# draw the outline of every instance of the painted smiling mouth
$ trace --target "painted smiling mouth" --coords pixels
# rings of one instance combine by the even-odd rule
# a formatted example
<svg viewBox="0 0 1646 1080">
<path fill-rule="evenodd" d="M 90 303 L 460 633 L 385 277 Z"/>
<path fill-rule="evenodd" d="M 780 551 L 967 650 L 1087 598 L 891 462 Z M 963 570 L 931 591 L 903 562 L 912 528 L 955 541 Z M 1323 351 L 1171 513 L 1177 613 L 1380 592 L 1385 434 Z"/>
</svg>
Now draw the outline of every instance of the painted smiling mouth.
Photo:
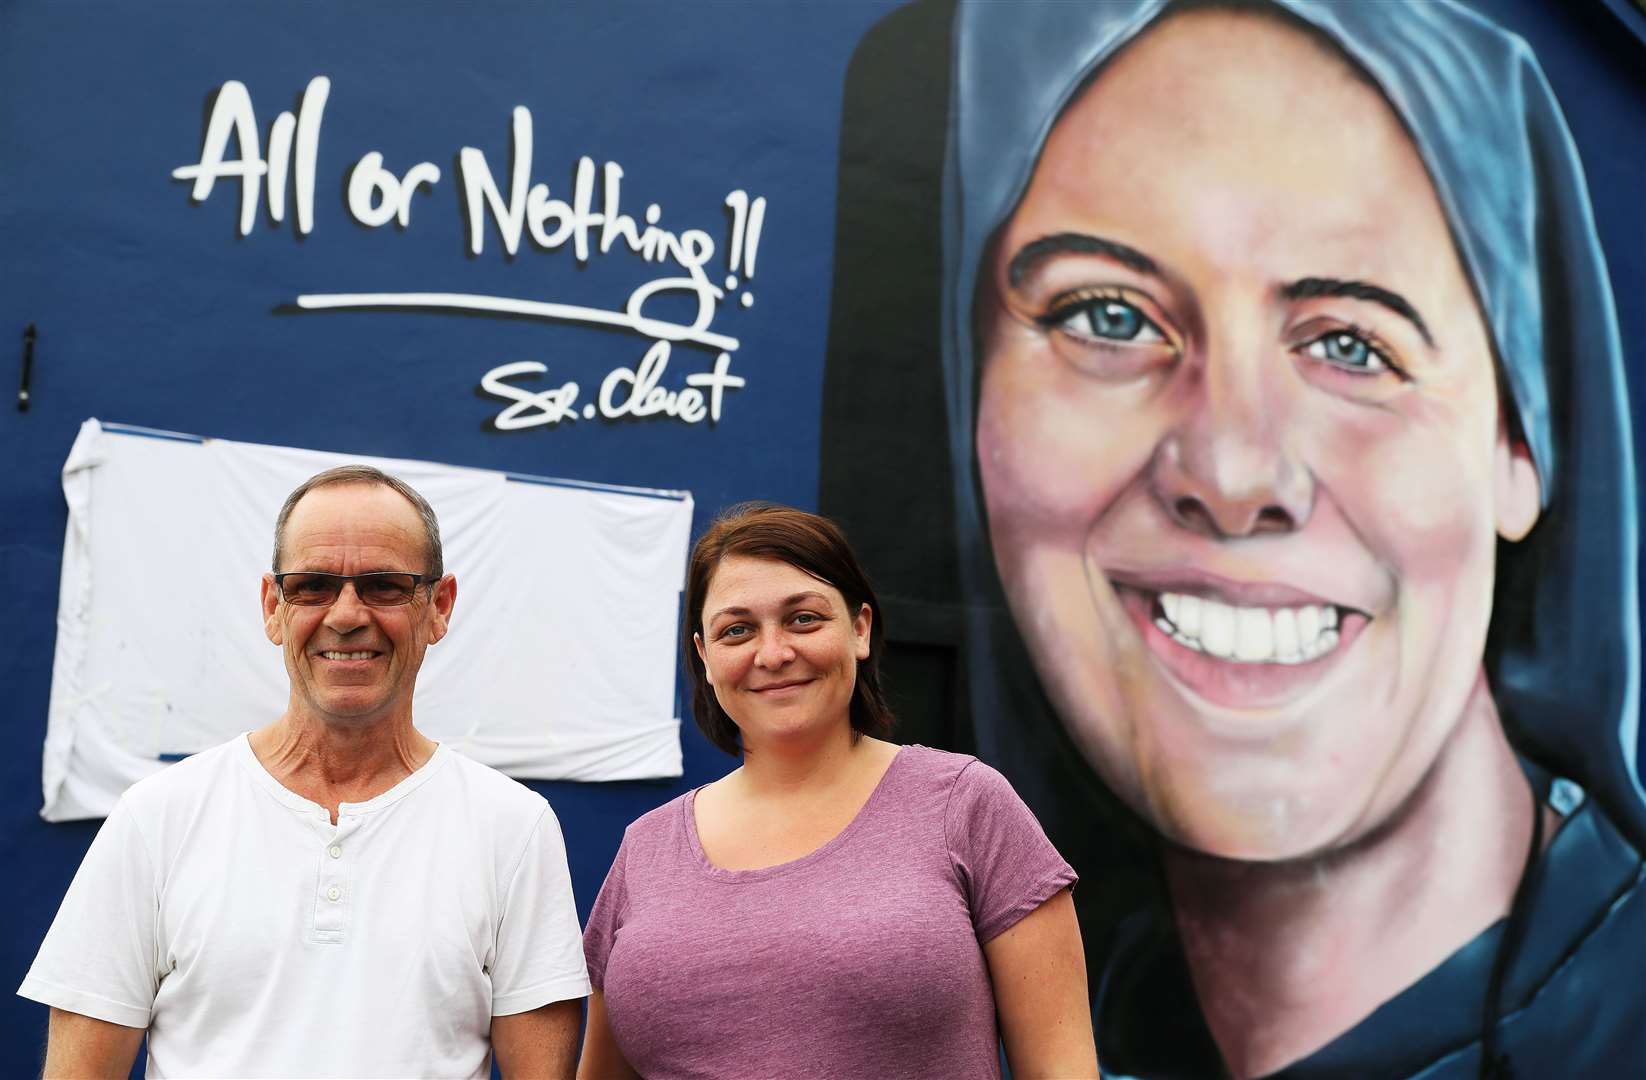
<svg viewBox="0 0 1646 1080">
<path fill-rule="evenodd" d="M 1233 663 L 1301 665 L 1322 658 L 1339 647 L 1341 610 L 1333 604 L 1307 604 L 1284 607 L 1253 607 L 1232 605 L 1196 595 L 1166 592 L 1156 595 L 1151 616 L 1156 627 L 1183 647 Z"/>
<path fill-rule="evenodd" d="M 321 651 L 319 655 L 326 659 L 335 661 L 354 660 L 368 660 L 378 655 L 375 651 L 355 651 L 351 652 L 337 651 Z"/>
</svg>

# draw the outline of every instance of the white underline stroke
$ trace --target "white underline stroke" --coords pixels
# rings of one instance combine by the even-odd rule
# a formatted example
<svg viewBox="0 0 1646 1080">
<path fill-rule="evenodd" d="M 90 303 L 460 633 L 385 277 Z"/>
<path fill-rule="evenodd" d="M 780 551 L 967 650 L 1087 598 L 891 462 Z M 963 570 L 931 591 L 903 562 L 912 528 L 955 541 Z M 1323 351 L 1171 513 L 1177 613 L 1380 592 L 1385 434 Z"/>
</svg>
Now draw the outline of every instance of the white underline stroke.
<svg viewBox="0 0 1646 1080">
<path fill-rule="evenodd" d="M 653 338 L 699 344 L 729 352 L 737 351 L 738 339 L 685 325 L 582 306 L 471 294 L 441 293 L 369 293 L 365 294 L 303 294 L 296 298 L 297 307 L 307 310 L 339 309 L 373 307 L 413 307 L 505 313 L 544 319 L 589 323 L 623 328 Z"/>
</svg>

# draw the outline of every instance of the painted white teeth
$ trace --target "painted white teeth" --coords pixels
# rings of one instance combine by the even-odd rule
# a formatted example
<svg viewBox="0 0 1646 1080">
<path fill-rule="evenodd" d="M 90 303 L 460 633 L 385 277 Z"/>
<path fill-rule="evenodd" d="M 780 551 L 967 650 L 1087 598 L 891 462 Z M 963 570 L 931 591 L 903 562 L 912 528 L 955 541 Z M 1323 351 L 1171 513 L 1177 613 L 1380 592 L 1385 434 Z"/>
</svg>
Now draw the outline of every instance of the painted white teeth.
<svg viewBox="0 0 1646 1080">
<path fill-rule="evenodd" d="M 1235 658 L 1248 662 L 1257 662 L 1269 659 L 1274 656 L 1273 637 L 1273 620 L 1269 612 L 1260 608 L 1235 608 L 1237 636 L 1236 634 Z"/>
<path fill-rule="evenodd" d="M 1293 665 L 1312 661 L 1331 652 L 1341 642 L 1337 607 L 1325 603 L 1279 608 L 1235 606 L 1187 594 L 1161 593 L 1159 611 L 1154 618 L 1155 626 L 1183 646 L 1225 660 L 1246 663 L 1277 663 Z"/>
<path fill-rule="evenodd" d="M 1200 632 L 1203 603 L 1199 597 L 1186 595 L 1176 597 L 1179 615 L 1175 620 L 1178 630 L 1186 636 L 1197 639 Z"/>
<path fill-rule="evenodd" d="M 1236 635 L 1234 609 L 1227 605 L 1214 601 L 1207 600 L 1202 603 L 1200 639 L 1206 652 L 1221 659 L 1231 658 L 1234 654 Z"/>
<path fill-rule="evenodd" d="M 1320 611 L 1316 606 L 1311 605 L 1297 609 L 1298 636 L 1300 644 L 1311 643 L 1318 637 L 1322 626 L 1322 619 Z"/>
<path fill-rule="evenodd" d="M 1275 610 L 1273 619 L 1274 641 L 1274 650 L 1276 658 L 1284 663 L 1294 663 L 1300 658 L 1298 621 L 1296 612 L 1289 608 Z"/>
</svg>

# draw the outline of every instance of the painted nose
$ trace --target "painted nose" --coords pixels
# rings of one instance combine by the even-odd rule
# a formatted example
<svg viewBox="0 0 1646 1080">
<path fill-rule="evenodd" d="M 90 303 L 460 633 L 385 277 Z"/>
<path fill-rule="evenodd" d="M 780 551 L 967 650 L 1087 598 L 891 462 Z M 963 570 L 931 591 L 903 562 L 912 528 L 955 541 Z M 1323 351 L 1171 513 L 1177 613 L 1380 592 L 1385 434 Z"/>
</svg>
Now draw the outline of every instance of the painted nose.
<svg viewBox="0 0 1646 1080">
<path fill-rule="evenodd" d="M 1219 540 L 1290 532 L 1302 527 L 1311 513 L 1315 486 L 1310 472 L 1287 447 L 1287 418 L 1277 402 L 1265 403 L 1257 393 L 1238 395 L 1232 386 L 1208 385 L 1204 396 L 1156 450 L 1151 467 L 1152 491 L 1168 516 L 1180 527 Z"/>
</svg>

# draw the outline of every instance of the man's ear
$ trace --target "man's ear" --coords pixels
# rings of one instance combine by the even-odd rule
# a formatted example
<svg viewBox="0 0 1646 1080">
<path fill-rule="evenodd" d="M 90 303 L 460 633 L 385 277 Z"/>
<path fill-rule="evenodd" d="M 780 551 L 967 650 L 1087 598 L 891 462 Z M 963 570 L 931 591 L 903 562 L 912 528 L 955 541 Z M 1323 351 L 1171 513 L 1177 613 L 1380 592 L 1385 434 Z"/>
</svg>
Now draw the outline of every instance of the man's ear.
<svg viewBox="0 0 1646 1080">
<path fill-rule="evenodd" d="M 706 652 L 701 633 L 693 633 L 693 641 L 699 658 L 703 665 L 704 679 L 711 687 L 714 683 L 712 673 L 707 663 Z"/>
<path fill-rule="evenodd" d="M 431 599 L 431 612 L 432 622 L 428 644 L 433 644 L 441 640 L 448 632 L 450 618 L 455 605 L 457 590 L 455 575 L 447 574 L 433 587 Z"/>
<path fill-rule="evenodd" d="M 283 628 L 276 616 L 279 603 L 279 592 L 271 572 L 262 576 L 261 587 L 261 602 L 264 620 L 265 634 L 272 643 L 278 646 L 283 644 Z"/>
<path fill-rule="evenodd" d="M 1512 542 L 1521 540 L 1529 533 L 1539 518 L 1541 501 L 1541 481 L 1529 447 L 1509 432 L 1506 418 L 1500 415 L 1494 458 L 1494 502 L 1497 533 L 1503 538 Z"/>
</svg>

